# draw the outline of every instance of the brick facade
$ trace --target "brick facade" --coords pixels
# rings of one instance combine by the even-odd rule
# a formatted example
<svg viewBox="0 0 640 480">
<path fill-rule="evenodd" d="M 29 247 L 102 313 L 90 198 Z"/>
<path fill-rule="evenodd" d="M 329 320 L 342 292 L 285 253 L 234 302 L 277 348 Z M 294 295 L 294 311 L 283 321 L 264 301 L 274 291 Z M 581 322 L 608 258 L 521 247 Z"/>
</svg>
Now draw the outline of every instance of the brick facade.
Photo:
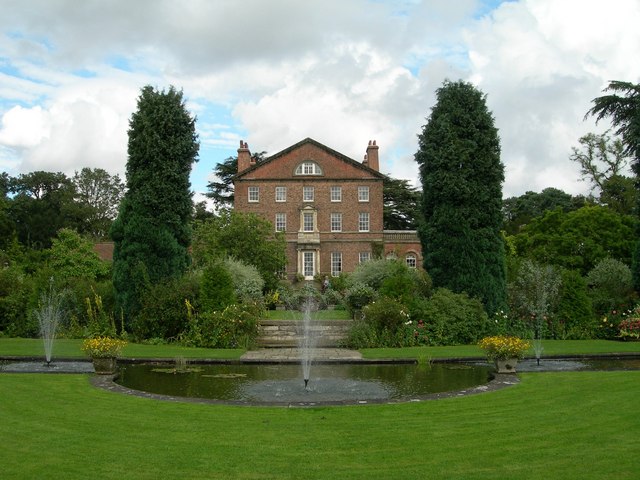
<svg viewBox="0 0 640 480">
<path fill-rule="evenodd" d="M 294 278 L 298 273 L 309 279 L 316 275 L 329 275 L 352 271 L 363 258 L 384 254 L 392 254 L 401 258 L 415 253 L 418 267 L 422 262 L 416 232 L 397 232 L 393 235 L 383 231 L 383 181 L 385 177 L 379 171 L 378 147 L 375 141 L 369 143 L 364 161 L 361 163 L 308 138 L 256 164 L 252 162 L 248 145 L 241 141 L 238 151 L 238 173 L 234 179 L 235 211 L 259 214 L 269 220 L 275 228 L 284 232 L 287 244 L 287 278 Z"/>
</svg>

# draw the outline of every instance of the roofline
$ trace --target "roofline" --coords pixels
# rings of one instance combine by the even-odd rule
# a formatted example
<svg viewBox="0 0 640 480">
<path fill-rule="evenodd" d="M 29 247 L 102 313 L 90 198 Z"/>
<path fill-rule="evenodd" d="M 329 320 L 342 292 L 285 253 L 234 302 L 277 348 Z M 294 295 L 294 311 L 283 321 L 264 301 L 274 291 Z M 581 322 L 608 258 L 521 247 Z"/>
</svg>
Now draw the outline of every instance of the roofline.
<svg viewBox="0 0 640 480">
<path fill-rule="evenodd" d="M 387 176 L 378 171 L 373 169 L 368 166 L 361 163 L 309 137 L 308 137 L 292 145 L 256 164 L 238 173 L 232 177 L 232 182 L 247 174 L 283 156 L 305 144 L 309 143 L 337 157 L 343 161 L 370 174 L 384 180 Z"/>
</svg>

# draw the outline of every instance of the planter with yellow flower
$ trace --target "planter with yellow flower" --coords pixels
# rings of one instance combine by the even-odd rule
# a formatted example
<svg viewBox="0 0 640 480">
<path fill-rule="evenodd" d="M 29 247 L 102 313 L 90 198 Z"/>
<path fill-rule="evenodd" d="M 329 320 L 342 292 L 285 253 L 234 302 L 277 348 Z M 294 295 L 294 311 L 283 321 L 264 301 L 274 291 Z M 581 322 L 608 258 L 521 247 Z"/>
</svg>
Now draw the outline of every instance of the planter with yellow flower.
<svg viewBox="0 0 640 480">
<path fill-rule="evenodd" d="M 116 370 L 116 365 L 117 359 L 122 349 L 126 345 L 125 341 L 109 337 L 94 337 L 83 341 L 82 348 L 85 353 L 91 357 L 96 374 L 114 374 Z"/>
<path fill-rule="evenodd" d="M 507 336 L 493 336 L 484 338 L 479 342 L 479 346 L 486 352 L 487 358 L 495 363 L 498 373 L 515 373 L 518 361 L 523 358 L 525 353 L 531 345 L 528 342 L 517 337 Z"/>
</svg>

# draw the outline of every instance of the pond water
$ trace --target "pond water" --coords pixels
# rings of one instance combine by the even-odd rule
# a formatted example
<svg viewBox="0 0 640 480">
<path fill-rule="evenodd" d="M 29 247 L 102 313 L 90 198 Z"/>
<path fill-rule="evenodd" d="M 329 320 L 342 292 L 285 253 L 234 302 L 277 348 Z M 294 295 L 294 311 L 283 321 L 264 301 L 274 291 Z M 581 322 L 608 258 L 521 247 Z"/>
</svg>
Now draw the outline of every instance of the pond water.
<svg viewBox="0 0 640 480">
<path fill-rule="evenodd" d="M 493 368 L 487 365 L 467 365 L 456 363 L 440 363 L 429 365 L 403 364 L 319 364 L 312 367 L 309 385 L 305 388 L 300 365 L 290 364 L 260 364 L 190 365 L 186 373 L 176 373 L 174 364 L 125 364 L 120 367 L 120 375 L 116 382 L 121 385 L 136 390 L 171 396 L 203 398 L 237 402 L 262 403 L 376 401 L 409 399 L 436 393 L 468 389 L 488 383 L 492 377 Z"/>
</svg>

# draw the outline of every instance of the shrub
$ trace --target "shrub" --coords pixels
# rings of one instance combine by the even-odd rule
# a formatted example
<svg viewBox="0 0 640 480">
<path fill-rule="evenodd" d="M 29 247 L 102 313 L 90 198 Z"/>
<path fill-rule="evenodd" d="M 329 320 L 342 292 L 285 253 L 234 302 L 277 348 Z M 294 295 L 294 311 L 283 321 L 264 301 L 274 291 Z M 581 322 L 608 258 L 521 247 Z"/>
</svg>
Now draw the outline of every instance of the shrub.
<svg viewBox="0 0 640 480">
<path fill-rule="evenodd" d="M 391 333 L 396 333 L 402 324 L 409 320 L 409 315 L 404 305 L 393 298 L 383 297 L 367 305 L 362 310 L 362 317 L 374 326 L 379 331 L 387 330 Z"/>
<path fill-rule="evenodd" d="M 349 274 L 343 272 L 337 277 L 329 277 L 329 288 L 335 291 L 339 292 L 343 292 L 347 289 L 348 283 Z"/>
<path fill-rule="evenodd" d="M 236 299 L 232 277 L 227 268 L 223 262 L 214 260 L 203 269 L 200 285 L 200 303 L 202 312 L 221 310 L 227 306 L 235 303 Z"/>
<path fill-rule="evenodd" d="M 414 321 L 410 320 L 407 307 L 395 299 L 383 297 L 364 307 L 361 318 L 354 320 L 346 342 L 348 347 L 355 348 L 394 347 L 403 347 L 428 344 L 428 338 L 425 324 L 422 320 Z"/>
<path fill-rule="evenodd" d="M 265 283 L 258 270 L 255 266 L 247 264 L 239 260 L 229 258 L 223 262 L 231 277 L 234 289 L 235 296 L 239 301 L 248 303 L 262 301 L 262 293 Z"/>
<path fill-rule="evenodd" d="M 189 317 L 188 327 L 181 336 L 180 340 L 185 346 L 212 348 L 249 348 L 254 344 L 259 332 L 258 327 L 259 319 L 264 316 L 264 310 L 261 304 L 238 304 L 230 305 L 220 311 L 212 311 L 196 314 L 191 305 L 187 302 L 188 312 L 184 313 Z"/>
<path fill-rule="evenodd" d="M 595 317 L 592 308 L 591 300 L 588 294 L 586 281 L 582 277 L 579 272 L 572 270 L 565 270 L 561 273 L 562 281 L 557 308 L 553 316 L 554 320 L 551 330 L 552 336 L 564 339 L 587 339 L 593 337 L 596 327 Z"/>
<path fill-rule="evenodd" d="M 465 294 L 454 293 L 449 290 L 441 288 L 435 291 L 430 299 L 413 302 L 410 308 L 410 318 L 416 322 L 422 320 L 425 326 L 425 334 L 429 339 L 429 343 L 433 345 L 451 345 L 475 343 L 481 338 L 491 331 L 491 325 L 482 304 L 479 300 L 470 298 Z"/>
<path fill-rule="evenodd" d="M 608 312 L 614 310 L 621 310 L 627 308 L 632 299 L 633 288 L 632 275 L 630 268 L 622 262 L 611 258 L 605 258 L 596 264 L 596 266 L 587 274 L 587 283 L 591 288 L 591 296 L 595 312 L 599 316 L 604 315 Z"/>
<path fill-rule="evenodd" d="M 346 290 L 344 299 L 345 305 L 352 316 L 355 316 L 357 312 L 361 311 L 363 307 L 370 303 L 377 298 L 377 292 L 370 286 L 360 283 L 355 283 Z"/>
<path fill-rule="evenodd" d="M 156 285 L 149 289 L 141 301 L 141 310 L 134 320 L 132 327 L 134 336 L 139 340 L 153 338 L 171 339 L 177 337 L 179 333 L 185 330 L 187 326 L 187 314 L 185 308 L 185 299 L 199 307 L 199 281 L 194 275 L 186 275 L 181 278 Z"/>
<path fill-rule="evenodd" d="M 29 337 L 37 335 L 38 329 L 37 323 L 33 317 L 29 315 L 27 305 L 34 292 L 34 283 L 29 276 L 21 272 L 20 268 L 13 266 L 0 269 L 0 330 L 8 335 L 13 336 Z"/>
<path fill-rule="evenodd" d="M 421 270 L 408 268 L 405 262 L 398 260 L 377 259 L 365 262 L 359 265 L 347 280 L 348 287 L 360 284 L 369 286 L 383 295 L 399 299 L 406 300 L 415 296 L 430 296 L 432 287 L 431 280 L 427 273 Z"/>
<path fill-rule="evenodd" d="M 379 338 L 378 333 L 374 325 L 365 319 L 355 319 L 353 322 L 349 330 L 347 337 L 344 342 L 345 346 L 349 348 L 359 349 L 366 348 L 374 348 L 383 346 Z"/>
<path fill-rule="evenodd" d="M 343 300 L 343 295 L 338 291 L 332 288 L 328 288 L 322 295 L 322 300 L 324 305 L 340 305 Z"/>
<path fill-rule="evenodd" d="M 618 327 L 619 331 L 618 337 L 623 340 L 629 340 L 636 341 L 640 340 L 640 307 L 636 307 L 625 319 L 620 322 Z"/>
<path fill-rule="evenodd" d="M 288 310 L 303 310 L 307 301 L 311 300 L 318 308 L 321 308 L 323 304 L 323 295 L 310 283 L 305 283 L 299 288 L 283 289 L 280 296 L 281 300 L 285 305 Z"/>
</svg>

